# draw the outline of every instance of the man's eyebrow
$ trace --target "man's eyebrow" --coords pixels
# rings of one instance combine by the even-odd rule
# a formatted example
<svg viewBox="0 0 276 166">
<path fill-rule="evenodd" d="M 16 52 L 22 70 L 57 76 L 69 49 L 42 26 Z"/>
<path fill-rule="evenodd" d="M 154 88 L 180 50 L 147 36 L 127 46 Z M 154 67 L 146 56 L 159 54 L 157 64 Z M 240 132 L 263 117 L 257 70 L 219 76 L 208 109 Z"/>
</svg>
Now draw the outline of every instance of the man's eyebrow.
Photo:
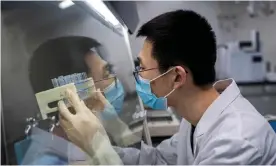
<svg viewBox="0 0 276 166">
<path fill-rule="evenodd" d="M 139 65 L 145 66 L 144 65 L 142 59 L 143 58 L 138 57 L 137 58 Z"/>
<path fill-rule="evenodd" d="M 138 56 L 134 61 L 135 68 L 136 67 L 140 65 L 140 58 Z"/>
</svg>

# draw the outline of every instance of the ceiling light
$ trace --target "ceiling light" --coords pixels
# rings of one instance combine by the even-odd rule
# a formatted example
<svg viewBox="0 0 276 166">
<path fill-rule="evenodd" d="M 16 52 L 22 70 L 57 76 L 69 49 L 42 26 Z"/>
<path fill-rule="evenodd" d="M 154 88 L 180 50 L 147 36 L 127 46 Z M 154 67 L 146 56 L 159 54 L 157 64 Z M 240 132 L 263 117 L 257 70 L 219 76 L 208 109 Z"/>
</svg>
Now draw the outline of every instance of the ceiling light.
<svg viewBox="0 0 276 166">
<path fill-rule="evenodd" d="M 73 5 L 75 5 L 73 4 L 75 3 L 70 0 L 63 0 L 63 1 L 59 3 L 59 8 L 64 9 L 65 9 Z"/>
<path fill-rule="evenodd" d="M 103 2 L 102 0 L 85 0 L 85 3 L 91 8 L 99 14 L 105 19 L 105 21 L 109 22 L 115 26 L 119 25 L 120 24 L 119 22 L 113 14 Z"/>
</svg>

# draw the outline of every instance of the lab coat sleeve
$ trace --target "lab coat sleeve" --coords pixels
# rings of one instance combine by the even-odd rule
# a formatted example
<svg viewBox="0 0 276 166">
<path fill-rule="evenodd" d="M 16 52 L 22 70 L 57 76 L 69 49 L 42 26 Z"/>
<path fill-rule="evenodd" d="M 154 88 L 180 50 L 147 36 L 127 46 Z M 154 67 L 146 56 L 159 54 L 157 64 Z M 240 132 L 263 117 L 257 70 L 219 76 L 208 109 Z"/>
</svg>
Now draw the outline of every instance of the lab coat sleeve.
<svg viewBox="0 0 276 166">
<path fill-rule="evenodd" d="M 205 146 L 200 150 L 195 159 L 195 163 L 193 164 L 206 165 L 240 165 L 258 165 L 258 164 L 261 160 L 262 155 L 257 148 L 250 144 L 250 142 L 244 139 L 237 137 L 238 138 L 232 137 L 227 136 L 229 137 L 224 136 L 226 137 L 218 137 L 210 139 L 212 141 L 204 143 Z"/>
<path fill-rule="evenodd" d="M 178 133 L 166 140 L 159 144 L 156 148 L 151 146 L 146 145 L 144 142 L 141 142 L 141 148 L 140 150 L 133 148 L 126 148 L 114 147 L 115 150 L 119 155 L 125 165 L 131 165 L 135 164 L 144 165 L 167 165 L 165 164 L 175 165 L 177 160 L 177 151 Z"/>
</svg>

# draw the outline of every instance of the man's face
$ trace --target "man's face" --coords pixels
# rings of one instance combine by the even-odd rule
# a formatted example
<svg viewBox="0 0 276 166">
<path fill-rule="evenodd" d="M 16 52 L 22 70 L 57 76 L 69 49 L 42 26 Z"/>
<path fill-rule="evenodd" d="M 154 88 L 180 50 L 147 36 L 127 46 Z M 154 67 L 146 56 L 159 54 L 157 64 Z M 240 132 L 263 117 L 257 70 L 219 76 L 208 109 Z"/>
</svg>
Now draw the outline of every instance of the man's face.
<svg viewBox="0 0 276 166">
<path fill-rule="evenodd" d="M 140 53 L 138 58 L 140 65 L 140 70 L 142 71 L 144 72 L 139 72 L 140 76 L 145 79 L 150 80 L 154 79 L 162 74 L 159 70 L 159 66 L 157 60 L 153 58 L 152 53 L 152 44 L 150 41 L 146 40 L 145 41 L 143 47 Z M 154 94 L 158 97 L 163 97 L 165 96 L 173 90 L 173 82 L 171 78 L 170 80 L 170 73 L 168 73 L 160 77 L 155 80 L 151 81 L 151 89 Z M 146 70 L 148 71 L 144 71 L 142 70 Z M 152 69 L 150 70 L 149 70 L 146 69 Z"/>
<path fill-rule="evenodd" d="M 97 89 L 101 89 L 99 90 L 104 91 L 105 88 L 112 84 L 115 80 L 114 78 L 111 78 L 112 76 L 109 71 L 108 67 L 108 63 L 101 58 L 100 56 L 93 52 L 89 52 L 89 53 L 85 55 L 85 62 L 89 69 L 88 73 L 88 77 L 91 77 L 94 81 L 96 88 Z M 96 98 L 90 98 L 86 100 L 85 99 L 85 103 L 88 108 L 92 110 L 103 110 L 104 106 L 105 105 Z"/>
<path fill-rule="evenodd" d="M 111 75 L 108 70 L 107 67 L 108 67 L 108 63 L 102 59 L 102 58 L 95 53 L 93 52 L 89 52 L 91 53 L 86 54 L 85 59 L 85 61 L 89 69 L 88 75 L 93 78 L 94 81 L 98 81 L 99 81 L 99 82 L 95 83 L 96 84 L 96 88 L 101 88 L 99 89 L 103 90 L 108 86 L 115 80 L 113 79 L 109 79 L 105 80 L 102 79 L 105 79 L 111 77 Z M 98 80 L 102 80 L 104 81 L 101 81 Z"/>
</svg>

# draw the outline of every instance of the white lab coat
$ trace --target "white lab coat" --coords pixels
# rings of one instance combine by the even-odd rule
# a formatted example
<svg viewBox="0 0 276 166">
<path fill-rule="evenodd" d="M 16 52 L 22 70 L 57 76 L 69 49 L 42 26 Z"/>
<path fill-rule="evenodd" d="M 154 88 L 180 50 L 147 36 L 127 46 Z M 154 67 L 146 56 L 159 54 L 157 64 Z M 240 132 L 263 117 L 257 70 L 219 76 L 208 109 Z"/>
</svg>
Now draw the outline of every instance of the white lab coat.
<svg viewBox="0 0 276 166">
<path fill-rule="evenodd" d="M 125 164 L 148 164 L 146 165 L 173 164 L 181 165 L 200 164 L 208 165 L 217 164 L 241 164 L 245 165 L 252 164 L 256 165 L 263 164 L 276 164 L 276 134 L 266 120 L 240 93 L 240 91 L 233 79 L 226 80 L 217 82 L 214 86 L 221 94 L 206 111 L 196 127 L 194 134 L 194 154 L 192 153 L 190 139 L 191 124 L 184 119 L 182 121 L 180 127 L 179 132 L 169 139 L 164 141 L 158 146 L 156 148 L 148 146 L 142 142 L 141 149 L 125 148 L 116 147 L 115 149 Z"/>
</svg>

